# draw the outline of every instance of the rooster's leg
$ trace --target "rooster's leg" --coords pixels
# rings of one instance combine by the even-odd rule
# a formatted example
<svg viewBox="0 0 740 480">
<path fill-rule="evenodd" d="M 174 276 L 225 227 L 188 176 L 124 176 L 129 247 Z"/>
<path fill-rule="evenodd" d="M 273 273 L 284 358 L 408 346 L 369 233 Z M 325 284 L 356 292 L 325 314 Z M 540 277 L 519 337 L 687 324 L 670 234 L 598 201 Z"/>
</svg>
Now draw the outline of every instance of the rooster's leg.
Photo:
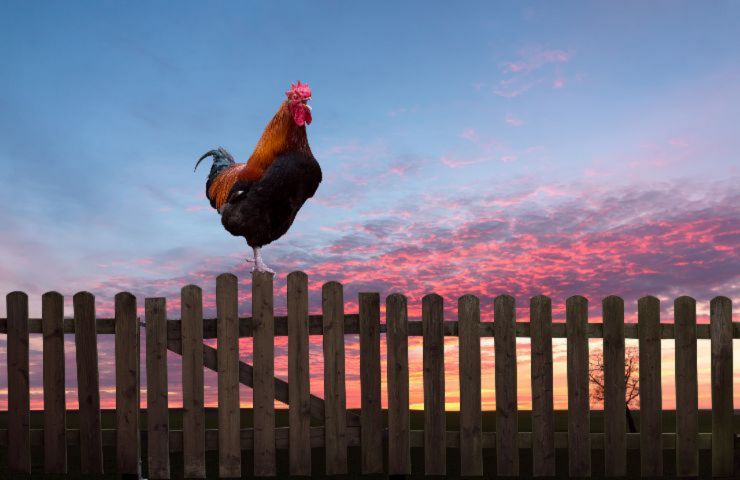
<svg viewBox="0 0 740 480">
<path fill-rule="evenodd" d="M 254 266 L 252 271 L 264 272 L 268 272 L 272 274 L 276 272 L 266 266 L 262 259 L 261 252 L 261 247 L 254 247 L 254 262 L 255 266 Z"/>
</svg>

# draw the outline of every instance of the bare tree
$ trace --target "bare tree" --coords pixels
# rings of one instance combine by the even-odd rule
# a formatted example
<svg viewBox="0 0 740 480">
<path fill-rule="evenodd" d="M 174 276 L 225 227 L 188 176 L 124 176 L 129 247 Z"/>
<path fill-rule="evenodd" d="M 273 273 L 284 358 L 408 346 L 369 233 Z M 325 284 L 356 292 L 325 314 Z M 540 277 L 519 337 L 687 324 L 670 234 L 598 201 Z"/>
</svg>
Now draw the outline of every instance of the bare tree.
<svg viewBox="0 0 740 480">
<path fill-rule="evenodd" d="M 625 347 L 624 372 L 624 378 L 626 389 L 626 394 L 625 403 L 627 419 L 630 432 L 636 432 L 635 423 L 631 412 L 631 408 L 639 408 L 639 347 Z M 592 387 L 592 398 L 597 401 L 604 402 L 604 362 L 603 351 L 599 351 L 590 356 L 589 365 L 589 376 Z"/>
</svg>

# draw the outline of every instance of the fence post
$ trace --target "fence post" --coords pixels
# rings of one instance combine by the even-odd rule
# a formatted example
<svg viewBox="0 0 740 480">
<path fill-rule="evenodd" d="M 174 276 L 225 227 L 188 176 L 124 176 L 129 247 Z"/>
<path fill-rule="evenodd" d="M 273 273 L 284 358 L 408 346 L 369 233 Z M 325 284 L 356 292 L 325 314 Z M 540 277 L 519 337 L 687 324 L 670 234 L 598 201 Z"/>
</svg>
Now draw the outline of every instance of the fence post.
<svg viewBox="0 0 740 480">
<path fill-rule="evenodd" d="M 543 294 L 530 298 L 531 358 L 532 409 L 532 442 L 533 476 L 555 476 L 554 416 L 553 405 L 553 374 L 551 300 Z"/>
<path fill-rule="evenodd" d="M 65 368 L 63 322 L 63 296 L 56 292 L 47 292 L 42 297 L 43 364 L 44 416 L 44 471 L 48 474 L 67 474 L 66 418 L 65 387 Z"/>
<path fill-rule="evenodd" d="M 308 282 L 307 275 L 303 272 L 297 271 L 289 274 L 287 278 L 288 340 L 288 351 L 289 407 L 289 423 L 290 427 L 289 438 L 290 474 L 298 476 L 311 476 L 310 402 L 309 348 L 308 327 Z"/>
<path fill-rule="evenodd" d="M 676 299 L 674 303 L 675 329 L 676 411 L 676 476 L 698 476 L 698 408 L 697 363 L 696 306 L 694 298 L 683 296 Z"/>
<path fill-rule="evenodd" d="M 139 414 L 140 410 L 139 369 L 140 356 L 139 351 L 139 333 L 140 329 L 137 317 L 136 298 L 126 291 L 115 296 L 115 355 L 116 403 L 117 473 L 123 475 L 140 475 L 140 445 Z"/>
<path fill-rule="evenodd" d="M 624 300 L 617 296 L 608 296 L 602 300 L 603 324 L 604 395 L 604 446 L 605 454 L 604 458 L 605 476 L 626 476 L 626 417 L 625 413 L 626 399 L 625 366 L 624 313 Z"/>
<path fill-rule="evenodd" d="M 711 300 L 710 305 L 712 404 L 712 475 L 728 477 L 733 475 L 734 438 L 733 419 L 733 355 L 732 342 L 733 338 L 732 311 L 732 304 L 730 298 L 717 296 Z"/>
<path fill-rule="evenodd" d="M 205 431 L 204 408 L 203 335 L 202 290 L 194 285 L 187 285 L 181 289 L 181 323 L 183 410 L 183 444 L 184 478 L 205 478 Z"/>
<path fill-rule="evenodd" d="M 444 361 L 443 300 L 439 294 L 427 294 L 422 300 L 423 359 L 424 409 L 424 443 L 425 475 L 446 475 L 446 431 Z"/>
<path fill-rule="evenodd" d="M 388 420 L 388 475 L 411 475 L 410 450 L 409 382 L 408 357 L 408 331 L 407 302 L 406 297 L 400 294 L 390 294 L 386 300 L 387 348 Z"/>
<path fill-rule="evenodd" d="M 458 300 L 459 354 L 460 408 L 460 460 L 461 476 L 483 476 L 482 453 L 481 381 L 480 322 L 480 303 L 478 298 L 472 295 L 463 295 Z"/>
<path fill-rule="evenodd" d="M 497 476 L 519 476 L 518 438 L 517 387 L 515 299 L 508 295 L 498 295 L 494 301 L 494 331 L 496 407 L 496 454 Z"/>
<path fill-rule="evenodd" d="M 235 275 L 224 273 L 217 277 L 216 295 L 217 307 L 217 334 L 218 346 L 217 350 L 218 368 L 218 429 L 219 477 L 241 477 L 240 424 L 239 383 L 239 352 L 237 279 Z"/>
<path fill-rule="evenodd" d="M 648 296 L 638 299 L 638 312 L 640 407 L 640 443 L 641 477 L 657 477 L 663 475 L 662 420 L 661 354 L 660 302 L 656 297 Z"/>
<path fill-rule="evenodd" d="M 169 446 L 168 376 L 167 367 L 167 333 L 166 298 L 146 298 L 145 302 L 146 334 L 147 407 L 147 418 L 148 470 L 149 478 L 161 479 L 170 477 Z"/>
<path fill-rule="evenodd" d="M 347 473 L 346 401 L 345 371 L 344 330 L 344 314 L 343 289 L 341 284 L 332 281 L 324 284 L 322 290 L 323 338 L 325 410 L 325 466 L 327 475 L 343 475 Z"/>
<path fill-rule="evenodd" d="M 383 466 L 381 400 L 380 395 L 381 378 L 380 371 L 380 330 L 379 293 L 359 293 L 360 348 L 361 394 L 361 441 L 362 473 L 367 474 L 383 473 Z"/>
<path fill-rule="evenodd" d="M 7 421 L 9 442 L 8 447 L 8 464 L 10 472 L 30 474 L 31 470 L 30 417 L 29 376 L 29 338 L 28 315 L 28 296 L 22 292 L 12 292 L 6 296 L 7 314 L 7 358 L 8 380 L 8 412 Z"/>
<path fill-rule="evenodd" d="M 588 302 L 586 298 L 577 295 L 569 297 L 566 301 L 567 363 L 568 391 L 568 439 L 569 473 L 570 477 L 586 477 L 591 476 L 591 448 L 590 425 L 589 386 L 588 370 L 589 366 L 589 352 L 587 334 Z"/>
<path fill-rule="evenodd" d="M 254 352 L 254 379 L 253 396 L 254 408 L 253 412 L 254 424 L 254 476 L 275 476 L 276 472 L 275 447 L 275 414 L 274 410 L 275 392 L 274 367 L 274 327 L 273 304 L 273 278 L 270 272 L 252 272 L 252 301 Z"/>
<path fill-rule="evenodd" d="M 95 299 L 93 295 L 87 292 L 79 292 L 73 296 L 75 323 L 75 335 L 78 393 L 79 410 L 81 473 L 88 475 L 103 475 L 102 439 L 100 407 L 97 339 L 95 305 Z"/>
</svg>

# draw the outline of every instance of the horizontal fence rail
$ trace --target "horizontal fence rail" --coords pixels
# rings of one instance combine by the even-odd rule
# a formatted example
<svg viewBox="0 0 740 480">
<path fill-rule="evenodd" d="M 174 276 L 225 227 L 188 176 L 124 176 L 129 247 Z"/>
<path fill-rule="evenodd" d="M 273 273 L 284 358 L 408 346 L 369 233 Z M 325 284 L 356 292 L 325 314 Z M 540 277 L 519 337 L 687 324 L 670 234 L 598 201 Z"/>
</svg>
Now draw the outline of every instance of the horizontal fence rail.
<svg viewBox="0 0 740 480">
<path fill-rule="evenodd" d="M 238 318 L 238 278 L 222 273 L 216 281 L 217 319 L 203 319 L 202 289 L 191 284 L 182 288 L 180 320 L 167 319 L 166 298 L 145 298 L 143 319 L 137 317 L 137 299 L 126 291 L 115 296 L 115 318 L 96 318 L 94 295 L 83 291 L 73 296 L 74 318 L 63 318 L 64 298 L 53 291 L 42 296 L 42 318 L 28 318 L 28 296 L 20 291 L 7 294 L 7 318 L 0 318 L 0 331 L 7 339 L 6 363 L 8 383 L 7 429 L 0 429 L 0 446 L 6 448 L 10 473 L 31 473 L 32 458 L 41 447 L 44 473 L 104 474 L 104 453 L 113 449 L 117 474 L 148 475 L 149 479 L 171 477 L 170 453 L 182 453 L 184 477 L 206 478 L 206 451 L 217 451 L 219 476 L 241 477 L 243 452 L 250 452 L 254 476 L 275 476 L 279 469 L 275 450 L 289 450 L 287 473 L 300 476 L 315 474 L 342 475 L 350 473 L 348 447 L 360 447 L 359 472 L 407 475 L 420 469 L 427 475 L 519 475 L 523 460 L 519 449 L 530 450 L 533 476 L 556 475 L 556 449 L 567 449 L 567 473 L 572 476 L 626 476 L 628 450 L 640 450 L 640 475 L 650 477 L 664 475 L 663 451 L 675 451 L 675 473 L 684 477 L 700 474 L 699 451 L 711 451 L 711 475 L 733 477 L 735 455 L 740 449 L 740 437 L 734 432 L 732 340 L 740 337 L 740 323 L 732 323 L 732 302 L 724 296 L 710 300 L 710 324 L 696 324 L 696 300 L 685 296 L 675 299 L 673 323 L 660 323 L 660 301 L 651 295 L 637 300 L 637 324 L 624 323 L 625 301 L 613 295 L 601 302 L 602 323 L 588 323 L 588 299 L 577 295 L 565 300 L 565 323 L 552 322 L 552 299 L 541 295 L 529 299 L 529 322 L 516 321 L 516 300 L 507 294 L 496 297 L 491 306 L 494 322 L 481 322 L 481 301 L 470 294 L 458 298 L 458 321 L 444 320 L 444 298 L 432 293 L 422 298 L 422 321 L 408 321 L 407 297 L 396 293 L 385 298 L 385 320 L 382 324 L 379 293 L 359 293 L 357 314 L 345 314 L 343 286 L 335 281 L 322 284 L 321 315 L 308 314 L 308 277 L 302 271 L 288 274 L 286 316 L 274 316 L 272 275 L 252 273 L 252 317 Z M 103 428 L 101 417 L 97 335 L 115 335 L 116 429 Z M 518 431 L 516 337 L 531 337 L 532 430 Z M 639 340 L 640 433 L 627 432 L 624 374 L 625 339 Z M 676 432 L 662 431 L 661 339 L 674 339 L 676 350 Z M 603 340 L 604 380 L 604 432 L 592 432 L 589 396 L 589 338 Z M 567 338 L 568 431 L 555 431 L 552 338 Z M 495 431 L 483 430 L 481 400 L 481 362 L 481 338 L 494 337 L 496 404 Z M 445 337 L 459 337 L 460 427 L 449 429 L 445 409 Z M 43 429 L 30 428 L 29 334 L 43 334 Z M 409 402 L 409 337 L 423 337 L 423 429 L 412 429 Z M 711 432 L 699 432 L 698 424 L 697 339 L 711 340 Z M 68 428 L 65 401 L 64 333 L 75 334 L 79 411 L 77 428 Z M 347 334 L 360 336 L 360 412 L 346 409 L 345 338 Z M 182 355 L 182 428 L 175 431 L 170 424 L 167 351 Z M 324 399 L 310 393 L 309 335 L 323 335 Z M 204 401 L 204 368 L 218 373 L 218 429 L 207 428 Z M 288 336 L 288 382 L 274 376 L 275 336 Z M 239 385 L 253 388 L 253 423 L 249 429 L 240 424 Z M 147 427 L 142 428 L 140 404 L 140 348 L 146 353 Z M 386 334 L 387 416 L 381 410 L 381 334 Z M 239 338 L 253 337 L 253 364 L 239 359 Z M 288 427 L 276 427 L 275 399 L 288 405 Z M 323 448 L 324 472 L 316 472 L 310 448 Z M 79 449 L 80 464 L 69 467 L 67 447 Z M 603 466 L 594 472 L 592 451 L 605 451 Z M 448 449 L 457 449 L 459 471 L 451 472 Z M 412 466 L 411 448 L 423 449 L 422 465 Z M 495 449 L 495 463 L 487 465 L 482 449 Z M 203 343 L 203 339 L 218 339 L 217 349 Z"/>
</svg>

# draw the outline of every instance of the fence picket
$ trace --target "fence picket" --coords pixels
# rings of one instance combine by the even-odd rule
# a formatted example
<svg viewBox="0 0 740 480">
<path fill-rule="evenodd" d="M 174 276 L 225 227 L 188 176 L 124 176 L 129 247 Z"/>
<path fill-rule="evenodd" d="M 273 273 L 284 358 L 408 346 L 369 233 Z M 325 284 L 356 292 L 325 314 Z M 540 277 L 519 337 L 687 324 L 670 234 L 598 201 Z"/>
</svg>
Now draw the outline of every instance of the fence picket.
<svg viewBox="0 0 740 480">
<path fill-rule="evenodd" d="M 183 448 L 184 478 L 205 478 L 206 474 L 205 465 L 205 430 L 204 407 L 203 333 L 202 294 L 201 289 L 193 284 L 181 288 L 181 308 L 182 370 L 183 405 Z"/>
<path fill-rule="evenodd" d="M 30 474 L 31 469 L 30 416 L 29 371 L 28 296 L 22 292 L 12 292 L 6 296 L 7 314 L 7 361 L 8 383 L 8 414 L 7 418 L 8 434 L 10 440 L 8 448 L 8 466 L 10 472 Z"/>
<path fill-rule="evenodd" d="M 604 398 L 604 415 L 605 451 L 609 453 L 604 456 L 605 475 L 610 477 L 626 475 L 626 416 L 625 412 L 626 402 L 625 360 L 624 319 L 624 301 L 618 296 L 608 296 L 602 300 L 603 322 Z"/>
<path fill-rule="evenodd" d="M 253 390 L 254 396 L 254 476 L 275 476 L 276 472 L 275 445 L 275 415 L 274 406 L 275 392 L 274 369 L 274 343 L 273 276 L 268 272 L 253 272 L 252 279 L 252 309 L 254 321 L 254 386 Z"/>
<path fill-rule="evenodd" d="M 381 409 L 380 338 L 380 324 L 379 293 L 360 293 L 359 298 L 361 397 L 361 441 L 362 473 L 367 474 L 383 473 L 383 461 L 382 438 L 383 431 Z"/>
<path fill-rule="evenodd" d="M 115 295 L 115 357 L 116 401 L 117 473 L 125 475 L 140 475 L 140 446 L 139 417 L 140 405 L 139 372 L 139 324 L 136 311 L 136 299 L 132 294 L 126 292 Z"/>
<path fill-rule="evenodd" d="M 428 294 L 422 298 L 423 354 L 424 416 L 424 443 L 425 475 L 446 475 L 446 428 L 445 405 L 444 352 L 443 319 L 443 298 L 436 294 Z"/>
<path fill-rule="evenodd" d="M 530 298 L 531 349 L 532 418 L 532 440 L 533 476 L 555 476 L 554 412 L 553 407 L 553 376 L 551 299 L 543 295 Z"/>
<path fill-rule="evenodd" d="M 411 475 L 410 444 L 409 384 L 408 355 L 408 330 L 407 301 L 406 297 L 400 294 L 391 294 L 386 298 L 387 346 L 388 422 L 388 475 Z"/>
<path fill-rule="evenodd" d="M 290 462 L 290 474 L 300 476 L 311 476 L 310 411 L 310 390 L 308 328 L 308 282 L 307 275 L 303 272 L 293 272 L 288 275 L 287 282 L 288 335 L 289 403 L 290 444 L 289 448 Z"/>
<path fill-rule="evenodd" d="M 573 477 L 591 477 L 591 445 L 590 426 L 589 381 L 588 373 L 589 363 L 589 350 L 587 336 L 588 303 L 586 298 L 577 295 L 569 297 L 566 301 L 567 361 L 568 399 L 568 441 L 569 475 Z"/>
<path fill-rule="evenodd" d="M 166 302 L 165 298 L 146 298 L 145 303 L 146 333 L 147 408 L 148 476 L 155 479 L 170 478 L 169 445 L 168 381 L 167 366 L 167 345 Z"/>
<path fill-rule="evenodd" d="M 323 340 L 324 370 L 325 413 L 325 467 L 327 475 L 343 475 L 348 472 L 347 465 L 346 401 L 345 371 L 344 330 L 344 313 L 343 286 L 337 282 L 326 282 L 322 288 Z"/>
<path fill-rule="evenodd" d="M 65 388 L 65 368 L 63 322 L 63 316 L 64 300 L 62 295 L 56 292 L 47 292 L 42 297 L 43 360 L 44 423 L 44 472 L 48 474 L 67 474 L 66 419 Z"/>
<path fill-rule="evenodd" d="M 656 297 L 648 296 L 638 299 L 639 355 L 640 441 L 641 477 L 653 477 L 662 476 L 663 472 L 662 425 L 661 351 L 660 308 L 660 302 Z"/>
<path fill-rule="evenodd" d="M 519 476 L 518 437 L 517 386 L 516 344 L 516 332 L 515 303 L 514 298 L 508 295 L 500 295 L 494 299 L 494 326 L 496 409 L 496 468 L 498 476 Z"/>
<path fill-rule="evenodd" d="M 697 369 L 696 324 L 696 306 L 694 298 L 683 296 L 674 300 L 675 330 L 676 414 L 676 476 L 698 476 L 698 412 Z"/>
<path fill-rule="evenodd" d="M 480 337 L 479 333 L 480 321 L 480 303 L 478 298 L 472 295 L 463 295 L 458 300 L 459 344 L 460 413 L 460 467 L 462 476 L 483 476 L 482 453 L 481 377 Z"/>
<path fill-rule="evenodd" d="M 97 340 L 96 328 L 95 299 L 93 295 L 87 292 L 79 292 L 73 297 L 77 374 L 79 413 L 81 473 L 88 475 L 103 475 L 102 437 L 101 424 Z"/>
<path fill-rule="evenodd" d="M 733 475 L 734 438 L 733 423 L 733 384 L 732 311 L 731 299 L 725 297 L 716 297 L 710 301 L 711 352 L 712 426 L 712 475 L 727 477 Z"/>
<path fill-rule="evenodd" d="M 241 476 L 240 414 L 239 407 L 239 349 L 238 326 L 238 305 L 237 278 L 232 274 L 222 274 L 217 277 L 216 294 L 218 325 L 217 329 L 218 341 L 217 357 L 218 361 L 218 412 L 219 476 L 232 478 Z"/>
</svg>

